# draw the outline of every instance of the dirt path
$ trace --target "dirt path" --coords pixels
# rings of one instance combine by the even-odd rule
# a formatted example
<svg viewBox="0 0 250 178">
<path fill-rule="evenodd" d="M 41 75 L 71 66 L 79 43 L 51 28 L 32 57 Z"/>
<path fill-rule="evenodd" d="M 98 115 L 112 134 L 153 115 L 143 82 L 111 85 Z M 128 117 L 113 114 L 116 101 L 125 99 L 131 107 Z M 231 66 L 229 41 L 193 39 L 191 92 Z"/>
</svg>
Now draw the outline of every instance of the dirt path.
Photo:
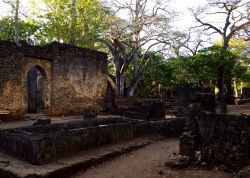
<svg viewBox="0 0 250 178">
<path fill-rule="evenodd" d="M 184 170 L 174 171 L 169 169 L 164 166 L 164 162 L 168 160 L 170 154 L 174 152 L 178 152 L 178 148 L 179 144 L 178 139 L 165 139 L 167 140 L 162 140 L 138 150 L 128 154 L 118 157 L 115 159 L 104 163 L 94 168 L 89 169 L 85 172 L 80 172 L 76 174 L 73 178 L 234 178 L 231 174 L 220 172 L 204 171 L 192 170 Z M 158 170 L 160 170 L 164 173 L 161 175 L 158 174 Z"/>
</svg>

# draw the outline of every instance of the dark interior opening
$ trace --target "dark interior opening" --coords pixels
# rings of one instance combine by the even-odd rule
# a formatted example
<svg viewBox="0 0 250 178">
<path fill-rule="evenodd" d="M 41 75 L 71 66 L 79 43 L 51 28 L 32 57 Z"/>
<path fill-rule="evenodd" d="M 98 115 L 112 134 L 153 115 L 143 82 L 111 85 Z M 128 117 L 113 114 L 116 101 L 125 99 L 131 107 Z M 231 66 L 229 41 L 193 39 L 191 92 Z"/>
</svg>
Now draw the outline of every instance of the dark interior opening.
<svg viewBox="0 0 250 178">
<path fill-rule="evenodd" d="M 47 79 L 45 71 L 40 67 L 38 66 L 34 66 L 36 67 L 33 67 L 29 70 L 27 78 L 27 88 L 28 94 L 27 92 L 28 98 L 28 113 L 32 113 L 43 112 L 45 108 L 45 100 L 47 83 Z"/>
</svg>

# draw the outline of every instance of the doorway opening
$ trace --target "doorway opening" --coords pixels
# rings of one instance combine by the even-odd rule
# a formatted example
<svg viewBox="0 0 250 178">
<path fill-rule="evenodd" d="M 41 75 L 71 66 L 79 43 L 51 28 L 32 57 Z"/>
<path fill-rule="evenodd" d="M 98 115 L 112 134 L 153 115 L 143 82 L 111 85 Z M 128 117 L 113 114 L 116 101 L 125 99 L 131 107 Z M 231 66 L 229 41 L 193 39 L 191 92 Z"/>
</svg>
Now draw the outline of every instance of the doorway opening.
<svg viewBox="0 0 250 178">
<path fill-rule="evenodd" d="M 38 113 L 42 112 L 46 109 L 46 98 L 48 90 L 48 81 L 47 76 L 45 71 L 42 67 L 38 66 L 34 66 L 28 71 L 27 80 L 27 89 L 28 103 L 27 112 L 30 113 Z"/>
</svg>

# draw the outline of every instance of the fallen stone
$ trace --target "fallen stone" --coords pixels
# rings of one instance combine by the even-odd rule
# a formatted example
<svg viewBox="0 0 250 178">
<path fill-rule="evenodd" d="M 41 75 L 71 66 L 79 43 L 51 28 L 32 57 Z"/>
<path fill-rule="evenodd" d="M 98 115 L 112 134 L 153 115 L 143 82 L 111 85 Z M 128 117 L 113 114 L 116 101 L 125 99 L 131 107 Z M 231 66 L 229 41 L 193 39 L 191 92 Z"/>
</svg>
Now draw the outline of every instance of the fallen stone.
<svg viewBox="0 0 250 178">
<path fill-rule="evenodd" d="M 170 161 L 166 162 L 165 161 L 165 166 L 167 166 L 173 169 L 184 169 L 189 167 L 191 162 L 189 157 L 187 156 L 180 155 L 176 155 L 172 154 L 170 157 Z"/>
</svg>

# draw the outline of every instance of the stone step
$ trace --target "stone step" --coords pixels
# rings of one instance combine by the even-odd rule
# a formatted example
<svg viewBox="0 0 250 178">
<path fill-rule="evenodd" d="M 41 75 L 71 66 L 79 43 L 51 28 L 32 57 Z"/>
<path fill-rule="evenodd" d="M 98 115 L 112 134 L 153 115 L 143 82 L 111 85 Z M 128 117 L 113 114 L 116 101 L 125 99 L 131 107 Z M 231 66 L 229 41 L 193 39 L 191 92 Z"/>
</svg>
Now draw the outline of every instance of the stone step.
<svg viewBox="0 0 250 178">
<path fill-rule="evenodd" d="M 143 137 L 135 139 L 118 143 L 114 145 L 107 145 L 100 148 L 94 149 L 90 151 L 86 151 L 76 155 L 58 160 L 56 162 L 50 163 L 44 165 L 36 166 L 30 164 L 19 160 L 7 155 L 0 152 L 0 160 L 3 160 L 0 163 L 0 177 L 6 178 L 8 177 L 19 178 L 30 177 L 49 178 L 53 177 L 54 178 L 64 178 L 69 177 L 76 172 L 85 170 L 89 168 L 109 160 L 118 156 L 146 146 L 164 138 L 160 137 Z"/>
</svg>

